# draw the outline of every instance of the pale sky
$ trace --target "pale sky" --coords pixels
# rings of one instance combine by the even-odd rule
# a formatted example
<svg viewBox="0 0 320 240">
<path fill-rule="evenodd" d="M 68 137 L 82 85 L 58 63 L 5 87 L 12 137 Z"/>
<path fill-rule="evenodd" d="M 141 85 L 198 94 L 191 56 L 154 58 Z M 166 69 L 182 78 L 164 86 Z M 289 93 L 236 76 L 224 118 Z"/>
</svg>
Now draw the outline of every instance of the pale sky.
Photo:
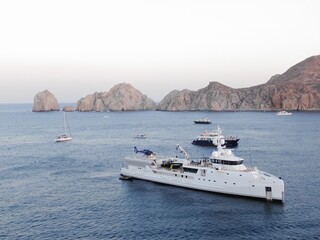
<svg viewBox="0 0 320 240">
<path fill-rule="evenodd" d="M 311 56 L 320 54 L 320 0 L 126 0 L 1 0 L 0 5 L 0 103 L 32 103 L 36 93 L 47 89 L 55 95 L 60 103 L 67 102 L 74 102 L 91 93 L 107 91 L 116 84 L 124 82 L 129 83 L 155 101 L 160 101 L 172 90 L 176 89 L 180 90 L 185 89 L 196 90 L 206 87 L 210 81 L 216 81 L 234 88 L 249 87 L 267 82 L 272 75 L 285 72 L 291 66 Z"/>
</svg>

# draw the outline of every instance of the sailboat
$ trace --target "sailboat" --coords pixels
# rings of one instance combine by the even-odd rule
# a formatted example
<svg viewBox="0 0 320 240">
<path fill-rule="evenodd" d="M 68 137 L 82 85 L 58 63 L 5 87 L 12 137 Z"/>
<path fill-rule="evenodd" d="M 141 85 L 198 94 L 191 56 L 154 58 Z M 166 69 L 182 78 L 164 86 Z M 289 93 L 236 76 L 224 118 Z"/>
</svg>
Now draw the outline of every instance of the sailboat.
<svg viewBox="0 0 320 240">
<path fill-rule="evenodd" d="M 66 116 L 66 114 L 64 111 L 64 134 L 58 136 L 55 141 L 58 142 L 63 142 L 72 140 L 71 134 L 68 123 Z M 68 131 L 69 135 L 67 133 Z"/>
</svg>

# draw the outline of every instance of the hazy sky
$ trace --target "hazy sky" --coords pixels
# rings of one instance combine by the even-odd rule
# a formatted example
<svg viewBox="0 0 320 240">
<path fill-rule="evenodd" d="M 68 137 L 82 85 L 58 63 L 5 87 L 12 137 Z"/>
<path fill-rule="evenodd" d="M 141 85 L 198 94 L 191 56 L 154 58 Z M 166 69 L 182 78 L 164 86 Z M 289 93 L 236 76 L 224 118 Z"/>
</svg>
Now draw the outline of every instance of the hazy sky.
<svg viewBox="0 0 320 240">
<path fill-rule="evenodd" d="M 283 72 L 293 65 L 311 56 L 320 54 L 320 0 L 135 0 L 1 0 L 0 5 L 0 103 L 32 103 L 35 94 L 46 89 L 52 92 L 60 102 L 75 102 L 86 95 L 96 92 L 108 91 L 115 84 L 123 82 L 129 83 L 154 100 L 159 101 L 172 90 L 176 89 L 180 90 L 184 89 L 197 90 L 207 86 L 210 81 L 217 81 L 234 88 L 254 86 L 268 81 L 272 75 Z"/>
</svg>

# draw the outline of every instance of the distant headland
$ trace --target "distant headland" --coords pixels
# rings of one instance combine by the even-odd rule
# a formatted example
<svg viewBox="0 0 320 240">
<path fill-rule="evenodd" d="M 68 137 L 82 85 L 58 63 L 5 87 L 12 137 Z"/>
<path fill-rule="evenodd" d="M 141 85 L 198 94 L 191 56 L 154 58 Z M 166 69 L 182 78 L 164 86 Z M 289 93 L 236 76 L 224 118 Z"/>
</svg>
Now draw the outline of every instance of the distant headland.
<svg viewBox="0 0 320 240">
<path fill-rule="evenodd" d="M 157 104 L 130 84 L 122 83 L 116 85 L 106 92 L 96 92 L 79 99 L 75 107 L 71 106 L 64 107 L 63 111 L 95 111 L 99 112 L 108 111 L 145 111 L 149 110 L 170 111 L 275 111 L 279 110 L 300 111 L 320 111 L 320 55 L 310 57 L 288 69 L 285 73 L 272 76 L 270 80 L 264 84 L 259 85 L 247 88 L 235 89 L 224 85 L 218 82 L 210 82 L 208 86 L 197 91 L 185 90 L 174 90 L 167 94 L 161 102 Z M 34 98 L 33 112 L 56 111 L 60 110 L 58 102 L 54 95 L 47 90 L 36 94 Z"/>
</svg>

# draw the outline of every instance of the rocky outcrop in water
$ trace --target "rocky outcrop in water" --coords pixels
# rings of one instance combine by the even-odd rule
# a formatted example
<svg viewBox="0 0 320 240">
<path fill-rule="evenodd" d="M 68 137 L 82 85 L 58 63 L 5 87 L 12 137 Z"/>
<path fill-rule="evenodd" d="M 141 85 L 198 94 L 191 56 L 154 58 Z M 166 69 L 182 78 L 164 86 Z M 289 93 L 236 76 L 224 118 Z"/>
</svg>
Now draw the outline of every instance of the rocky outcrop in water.
<svg viewBox="0 0 320 240">
<path fill-rule="evenodd" d="M 44 91 L 37 93 L 34 98 L 34 102 L 32 111 L 35 112 L 58 111 L 60 111 L 59 105 L 57 100 L 55 96 L 50 92 L 48 90 L 44 90 Z"/>
<path fill-rule="evenodd" d="M 235 89 L 228 87 L 217 82 L 210 82 L 208 86 L 197 91 L 184 90 L 180 91 L 175 90 L 169 93 L 158 105 L 157 110 L 176 111 L 208 110 L 211 111 L 238 111 L 259 110 L 268 111 L 284 109 L 287 110 L 320 110 L 320 56 L 313 56 L 295 65 L 282 74 L 273 76 L 267 83 L 249 88 Z"/>
<path fill-rule="evenodd" d="M 64 106 L 62 110 L 63 111 L 67 112 L 71 112 L 75 111 L 75 107 L 73 106 Z"/>
<path fill-rule="evenodd" d="M 76 111 L 95 111 L 99 112 L 106 111 L 125 111 L 148 110 L 155 110 L 156 106 L 155 102 L 129 84 L 123 83 L 114 86 L 107 92 L 95 93 L 87 96 L 79 100 L 77 103 Z"/>
</svg>

